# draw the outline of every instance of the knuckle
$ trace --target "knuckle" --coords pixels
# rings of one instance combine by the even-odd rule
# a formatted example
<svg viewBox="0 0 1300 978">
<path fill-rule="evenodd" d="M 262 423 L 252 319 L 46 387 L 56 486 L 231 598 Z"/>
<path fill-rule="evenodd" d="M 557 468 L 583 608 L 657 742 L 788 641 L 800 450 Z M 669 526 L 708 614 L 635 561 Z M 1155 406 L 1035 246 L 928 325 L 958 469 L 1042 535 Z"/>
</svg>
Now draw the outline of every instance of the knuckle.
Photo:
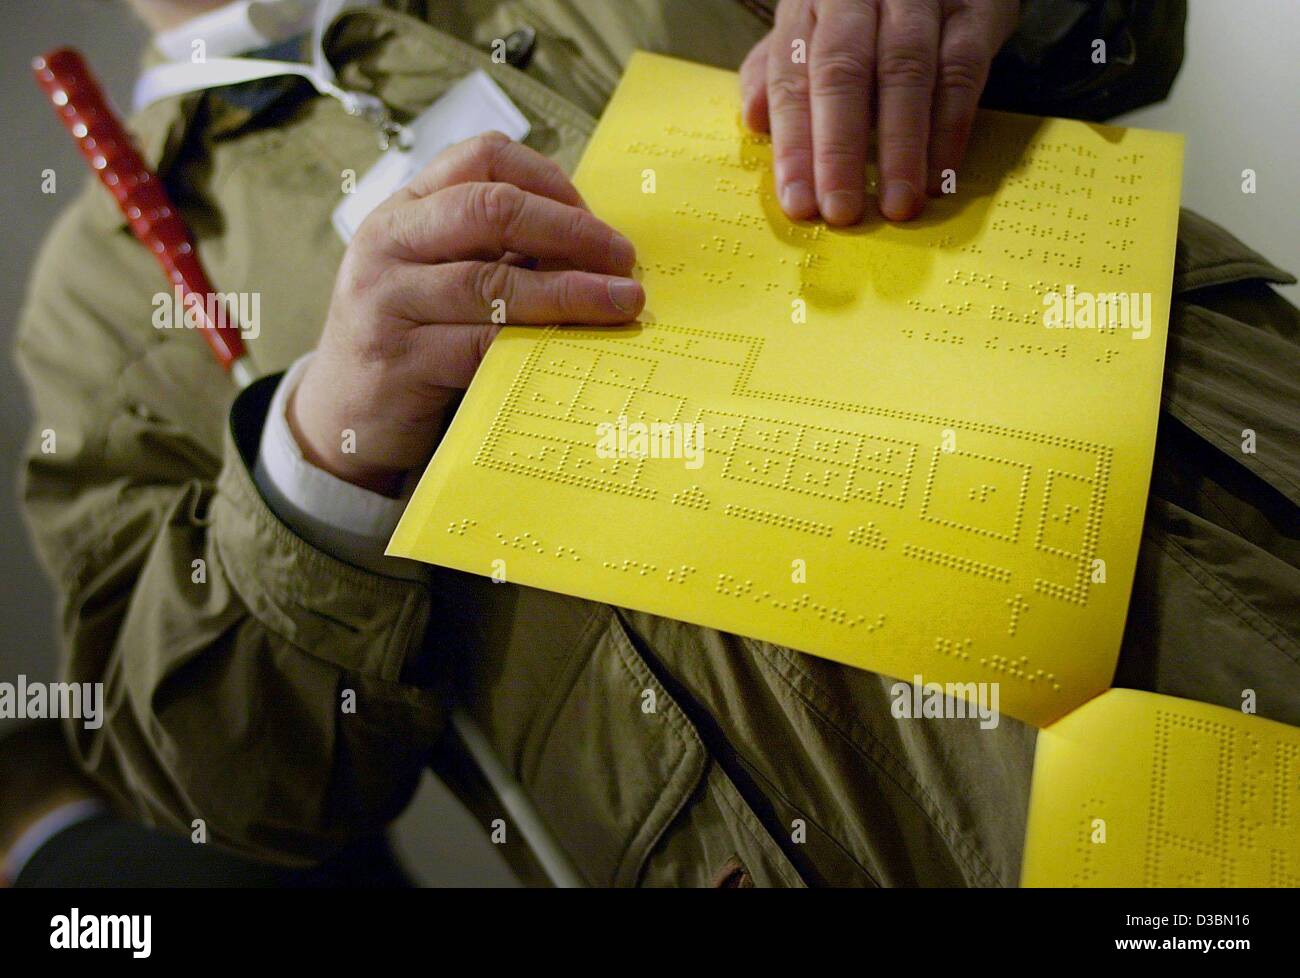
<svg viewBox="0 0 1300 978">
<path fill-rule="evenodd" d="M 354 339 L 353 348 L 356 358 L 362 363 L 371 365 L 397 362 L 407 356 L 410 349 L 411 336 L 407 332 L 388 329 L 371 329 L 363 332 Z"/>
<path fill-rule="evenodd" d="M 584 246 L 595 246 L 608 252 L 608 247 L 612 241 L 612 233 L 602 234 L 597 221 L 584 212 L 576 208 L 570 208 L 563 226 L 563 233 L 567 241 L 574 242 Z"/>
<path fill-rule="evenodd" d="M 422 218 L 422 210 L 418 207 L 396 208 L 382 224 L 382 230 L 376 229 L 375 239 L 377 246 L 386 250 L 395 248 L 399 253 L 415 251 L 415 243 L 418 237 L 419 224 Z"/>
<path fill-rule="evenodd" d="M 577 278 L 574 274 L 562 274 L 553 278 L 551 285 L 551 303 L 556 311 L 563 315 L 574 315 L 580 310 L 581 291 Z"/>
<path fill-rule="evenodd" d="M 359 229 L 345 254 L 336 276 L 333 297 L 356 307 L 383 307 L 391 297 L 394 263 L 363 244 L 359 246 L 363 229 Z M 371 230 L 366 232 L 368 236 L 373 236 L 378 240 L 379 232 Z"/>
<path fill-rule="evenodd" d="M 837 137 L 821 141 L 816 148 L 816 159 L 820 168 L 830 170 L 860 169 L 865 159 L 865 149 L 844 138 Z"/>
<path fill-rule="evenodd" d="M 933 82 L 934 68 L 934 53 L 919 35 L 902 37 L 882 52 L 878 71 L 882 86 L 911 87 L 928 86 Z"/>
<path fill-rule="evenodd" d="M 964 90 L 977 90 L 982 87 L 988 60 L 982 48 L 971 42 L 952 45 L 945 53 L 939 72 L 939 84 L 943 87 Z"/>
<path fill-rule="evenodd" d="M 475 185 L 469 196 L 469 206 L 471 219 L 481 225 L 504 232 L 509 229 L 517 218 L 522 198 L 521 192 L 511 185 L 502 183 L 481 183 Z"/>
<path fill-rule="evenodd" d="M 363 222 L 354 238 L 353 244 L 370 252 L 390 259 L 405 257 L 428 250 L 426 239 L 430 221 L 434 219 L 429 208 L 439 199 L 435 196 L 392 208 L 384 213 L 373 214 Z"/>
<path fill-rule="evenodd" d="M 342 327 L 336 331 L 343 337 L 352 356 L 361 363 L 376 364 L 398 360 L 405 354 L 409 338 L 406 330 L 392 327 L 391 310 L 402 309 L 406 297 L 405 288 L 394 280 L 389 268 L 364 270 L 340 277 L 326 328 Z"/>
<path fill-rule="evenodd" d="M 863 57 L 848 51 L 834 51 L 821 54 L 813 60 L 810 69 L 810 79 L 814 92 L 835 95 L 850 95 L 865 94 L 871 82 L 870 68 Z"/>
<path fill-rule="evenodd" d="M 513 276 L 510 267 L 499 262 L 480 263 L 469 271 L 471 277 L 470 292 L 481 301 L 486 314 L 491 315 L 493 301 L 504 300 L 508 316 L 512 301 L 512 290 Z"/>
<path fill-rule="evenodd" d="M 806 101 L 808 97 L 808 83 L 805 75 L 800 72 L 787 72 L 783 71 L 770 78 L 768 84 L 769 100 L 775 110 L 785 106 L 795 105 Z"/>
</svg>

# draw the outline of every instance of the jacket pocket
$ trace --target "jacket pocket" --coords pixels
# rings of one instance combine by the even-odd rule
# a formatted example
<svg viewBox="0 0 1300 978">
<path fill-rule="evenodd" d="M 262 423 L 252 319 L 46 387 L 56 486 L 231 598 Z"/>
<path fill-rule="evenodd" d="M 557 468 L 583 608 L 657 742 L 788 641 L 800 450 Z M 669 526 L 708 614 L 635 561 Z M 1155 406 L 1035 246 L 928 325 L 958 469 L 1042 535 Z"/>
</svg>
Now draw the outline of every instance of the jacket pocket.
<svg viewBox="0 0 1300 978">
<path fill-rule="evenodd" d="M 699 787 L 644 861 L 638 882 L 643 886 L 708 887 L 719 888 L 804 887 L 804 881 L 787 856 L 738 791 L 721 766 L 711 759 Z"/>
<path fill-rule="evenodd" d="M 606 617 L 590 654 L 580 662 L 525 772 L 524 783 L 539 812 L 588 883 L 598 886 L 660 885 L 693 886 L 728 885 L 801 886 L 801 877 L 708 751 L 695 728 L 639 654 L 612 608 L 600 610 Z"/>
</svg>

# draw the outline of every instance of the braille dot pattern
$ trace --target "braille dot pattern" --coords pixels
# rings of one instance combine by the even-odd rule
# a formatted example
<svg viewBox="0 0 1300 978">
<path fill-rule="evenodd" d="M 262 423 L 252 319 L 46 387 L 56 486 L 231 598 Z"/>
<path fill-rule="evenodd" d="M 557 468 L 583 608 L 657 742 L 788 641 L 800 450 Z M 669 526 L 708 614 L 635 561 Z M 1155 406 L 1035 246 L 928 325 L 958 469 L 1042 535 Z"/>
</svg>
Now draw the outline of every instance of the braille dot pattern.
<svg viewBox="0 0 1300 978">
<path fill-rule="evenodd" d="M 787 529 L 796 530 L 817 536 L 830 537 L 835 533 L 832 526 L 814 521 L 801 519 L 752 507 L 747 507 L 734 504 L 725 504 L 723 512 L 727 515 Z"/>
<path fill-rule="evenodd" d="M 1244 865 L 1248 859 L 1256 869 L 1266 865 L 1269 885 L 1292 887 L 1300 883 L 1300 836 L 1295 823 L 1295 806 L 1300 800 L 1300 744 L 1290 737 L 1272 732 L 1267 725 L 1242 729 L 1202 716 L 1189 715 L 1175 707 L 1158 709 L 1151 721 L 1152 750 L 1143 872 L 1146 886 L 1242 886 Z M 1191 756 L 1210 761 L 1209 771 L 1194 779 L 1188 779 L 1182 762 Z"/>
<path fill-rule="evenodd" d="M 1008 627 L 1008 633 L 1010 637 L 1015 637 L 1021 615 L 1028 610 L 1029 606 L 1023 599 L 1021 593 L 1017 593 L 1010 598 L 1006 599 L 1006 603 L 1010 610 L 1010 615 Z"/>
<path fill-rule="evenodd" d="M 672 495 L 672 503 L 698 510 L 707 510 L 710 505 L 708 498 L 702 489 L 697 485 L 692 485 Z"/>
<path fill-rule="evenodd" d="M 884 614 L 879 614 L 871 618 L 863 614 L 855 614 L 845 609 L 821 603 L 815 600 L 806 592 L 791 600 L 778 597 L 768 590 L 760 590 L 752 579 L 741 580 L 732 574 L 720 573 L 716 580 L 715 591 L 719 594 L 748 601 L 792 614 L 805 614 L 821 621 L 851 629 L 860 629 L 870 634 L 883 627 L 886 619 Z"/>
<path fill-rule="evenodd" d="M 1095 857 L 1099 843 L 1093 841 L 1095 819 L 1102 818 L 1103 802 L 1095 797 L 1090 797 L 1080 804 L 1078 821 L 1079 829 L 1075 841 L 1075 849 L 1078 862 L 1074 876 L 1075 886 L 1089 886 L 1098 878 L 1099 870 L 1096 864 Z"/>
<path fill-rule="evenodd" d="M 908 543 L 903 546 L 902 551 L 905 556 L 924 561 L 952 570 L 963 572 L 1002 583 L 1011 581 L 1011 574 L 1009 570 L 968 558 L 960 557 Z"/>
<path fill-rule="evenodd" d="M 941 637 L 936 637 L 935 644 L 935 651 L 940 655 L 954 658 L 963 661 L 970 661 L 970 651 L 973 641 L 969 638 L 958 640 Z"/>
<path fill-rule="evenodd" d="M 979 659 L 978 664 L 1007 679 L 1017 680 L 1029 684 L 1042 683 L 1054 692 L 1060 692 L 1062 688 L 1055 674 L 1040 668 L 1034 668 L 1028 656 L 1012 657 L 994 653 Z"/>
<path fill-rule="evenodd" d="M 1148 805 L 1148 836 L 1145 860 L 1146 885 L 1204 885 L 1204 878 L 1193 869 L 1194 876 L 1162 881 L 1161 857 L 1166 845 L 1191 852 L 1230 876 L 1231 868 L 1226 845 L 1229 826 L 1227 820 L 1235 735 L 1232 728 L 1196 717 L 1159 709 L 1155 718 L 1153 765 Z M 1193 838 L 1177 832 L 1166 822 L 1169 805 L 1179 803 L 1173 796 L 1178 787 L 1171 784 L 1169 762 L 1174 740 L 1181 739 L 1179 733 L 1196 735 L 1197 746 L 1204 750 L 1206 738 L 1215 745 L 1219 775 L 1212 798 L 1199 800 L 1208 807 L 1206 813 L 1213 841 Z"/>
<path fill-rule="evenodd" d="M 537 554 L 545 554 L 545 548 L 538 539 L 529 532 L 525 532 L 508 537 L 503 532 L 496 532 L 495 536 L 499 544 L 521 551 L 530 551 Z"/>
<path fill-rule="evenodd" d="M 868 522 L 849 531 L 848 538 L 851 543 L 882 550 L 887 548 L 888 542 L 883 533 L 874 522 Z"/>
</svg>

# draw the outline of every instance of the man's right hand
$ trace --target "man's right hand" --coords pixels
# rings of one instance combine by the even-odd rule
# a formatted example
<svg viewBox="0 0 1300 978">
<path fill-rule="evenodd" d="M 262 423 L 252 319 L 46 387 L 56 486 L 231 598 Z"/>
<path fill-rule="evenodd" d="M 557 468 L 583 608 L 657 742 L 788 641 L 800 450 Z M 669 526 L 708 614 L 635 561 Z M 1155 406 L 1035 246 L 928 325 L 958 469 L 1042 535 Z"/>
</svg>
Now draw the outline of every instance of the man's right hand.
<svg viewBox="0 0 1300 978">
<path fill-rule="evenodd" d="M 502 323 L 615 325 L 632 321 L 645 305 L 643 288 L 629 277 L 636 259 L 632 243 L 592 215 L 557 164 L 499 133 L 487 133 L 446 150 L 366 219 L 348 248 L 338 274 L 322 338 L 289 405 L 289 424 L 308 462 L 340 478 L 380 493 L 395 494 L 409 470 L 428 461 L 457 393 L 466 388 Z M 355 452 L 343 451 L 348 430 Z"/>
</svg>

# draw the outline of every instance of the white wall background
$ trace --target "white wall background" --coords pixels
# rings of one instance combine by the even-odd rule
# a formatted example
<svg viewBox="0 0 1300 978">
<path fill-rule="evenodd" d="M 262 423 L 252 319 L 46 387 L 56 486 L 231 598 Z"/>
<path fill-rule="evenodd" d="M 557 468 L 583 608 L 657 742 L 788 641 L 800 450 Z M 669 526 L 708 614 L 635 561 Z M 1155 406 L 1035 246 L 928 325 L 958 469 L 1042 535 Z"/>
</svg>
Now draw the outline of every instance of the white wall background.
<svg viewBox="0 0 1300 978">
<path fill-rule="evenodd" d="M 1184 66 L 1167 101 L 1119 117 L 1118 124 L 1181 132 L 1186 135 L 1182 204 L 1220 224 L 1278 266 L 1300 276 L 1300 66 L 1295 45 L 1300 38 L 1300 0 L 1190 0 Z M 1256 171 L 1257 192 L 1253 195 L 1241 193 L 1242 171 L 1248 168 Z M 1300 303 L 1300 286 L 1287 286 L 1280 289 L 1293 303 Z"/>
</svg>

